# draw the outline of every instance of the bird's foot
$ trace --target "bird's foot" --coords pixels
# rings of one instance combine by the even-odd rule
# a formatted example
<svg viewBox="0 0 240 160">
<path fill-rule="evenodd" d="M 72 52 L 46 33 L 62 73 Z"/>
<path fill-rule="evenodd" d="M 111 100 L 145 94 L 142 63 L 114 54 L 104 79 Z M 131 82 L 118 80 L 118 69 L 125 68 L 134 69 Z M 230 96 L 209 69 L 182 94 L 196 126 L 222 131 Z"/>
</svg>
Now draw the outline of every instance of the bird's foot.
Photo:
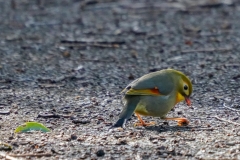
<svg viewBox="0 0 240 160">
<path fill-rule="evenodd" d="M 141 116 L 137 113 L 135 113 L 138 118 L 138 121 L 139 119 L 140 123 L 136 123 L 134 124 L 135 128 L 137 126 L 151 126 L 157 124 L 154 122 L 145 123 L 142 119 Z"/>
<path fill-rule="evenodd" d="M 184 118 L 164 118 L 164 120 L 174 120 L 178 122 L 178 126 L 186 126 L 190 123 L 188 119 Z"/>
<path fill-rule="evenodd" d="M 143 124 L 141 121 L 140 123 L 136 123 L 135 122 L 134 127 L 141 126 L 151 126 L 157 124 L 155 122 L 151 122 L 147 123 L 143 122 Z"/>
<path fill-rule="evenodd" d="M 178 122 L 178 126 L 186 126 L 190 123 L 189 120 L 185 118 L 181 118 L 181 120 L 177 120 Z"/>
</svg>

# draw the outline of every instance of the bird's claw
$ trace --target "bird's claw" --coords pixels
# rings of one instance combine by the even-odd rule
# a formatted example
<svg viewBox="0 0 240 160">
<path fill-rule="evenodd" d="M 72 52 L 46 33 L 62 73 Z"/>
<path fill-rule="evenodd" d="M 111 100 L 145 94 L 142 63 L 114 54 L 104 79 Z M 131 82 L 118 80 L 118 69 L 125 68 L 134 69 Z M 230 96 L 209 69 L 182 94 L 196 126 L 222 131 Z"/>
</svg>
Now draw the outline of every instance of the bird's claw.
<svg viewBox="0 0 240 160">
<path fill-rule="evenodd" d="M 188 119 L 184 118 L 180 119 L 182 120 L 178 120 L 178 126 L 186 126 L 190 123 Z"/>
</svg>

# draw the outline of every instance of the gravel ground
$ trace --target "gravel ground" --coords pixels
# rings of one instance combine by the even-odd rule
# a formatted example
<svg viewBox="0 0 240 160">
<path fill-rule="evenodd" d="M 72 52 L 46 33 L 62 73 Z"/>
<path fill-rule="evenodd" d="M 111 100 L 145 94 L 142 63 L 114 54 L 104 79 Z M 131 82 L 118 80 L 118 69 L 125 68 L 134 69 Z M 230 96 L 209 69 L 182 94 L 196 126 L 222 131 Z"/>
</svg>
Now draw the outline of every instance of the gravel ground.
<svg viewBox="0 0 240 160">
<path fill-rule="evenodd" d="M 29 1 L 25 0 L 10 1 L 0 0 L 0 128 L 0 141 L 12 145 L 12 151 L 7 151 L 1 146 L 0 159 L 76 159 L 158 159 L 162 158 L 177 159 L 240 159 L 240 56 L 240 3 L 236 1 L 218 1 L 164 0 L 160 1 L 146 0 L 92 0 L 88 1 L 72 0 L 33 0 Z M 180 103 L 170 112 L 169 116 L 187 117 L 190 121 L 190 125 L 185 127 L 178 127 L 176 122 L 166 122 L 158 118 L 144 117 L 145 121 L 155 121 L 158 125 L 147 127 L 133 127 L 137 119 L 134 115 L 127 124 L 124 130 L 113 130 L 109 132 L 109 127 L 117 120 L 122 107 L 120 91 L 131 81 L 147 73 L 166 68 L 173 68 L 184 72 L 192 80 L 194 89 L 192 97 L 193 108 L 188 108 L 185 103 Z M 53 131 L 49 133 L 34 132 L 18 134 L 14 134 L 15 128 L 27 121 L 34 121 L 41 122 Z"/>
</svg>

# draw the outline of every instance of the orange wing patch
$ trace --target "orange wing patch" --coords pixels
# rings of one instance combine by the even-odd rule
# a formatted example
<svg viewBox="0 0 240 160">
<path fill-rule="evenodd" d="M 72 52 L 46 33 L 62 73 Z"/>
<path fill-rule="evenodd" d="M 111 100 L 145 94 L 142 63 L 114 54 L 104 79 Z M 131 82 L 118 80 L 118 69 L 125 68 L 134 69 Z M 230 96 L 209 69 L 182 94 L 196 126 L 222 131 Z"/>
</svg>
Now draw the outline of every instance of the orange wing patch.
<svg viewBox="0 0 240 160">
<path fill-rule="evenodd" d="M 132 88 L 126 92 L 126 95 L 161 95 L 161 94 L 156 86 L 155 88 L 151 89 L 134 89 Z"/>
<path fill-rule="evenodd" d="M 156 87 L 152 89 L 150 89 L 153 94 L 160 95 L 160 93 L 157 87 Z"/>
</svg>

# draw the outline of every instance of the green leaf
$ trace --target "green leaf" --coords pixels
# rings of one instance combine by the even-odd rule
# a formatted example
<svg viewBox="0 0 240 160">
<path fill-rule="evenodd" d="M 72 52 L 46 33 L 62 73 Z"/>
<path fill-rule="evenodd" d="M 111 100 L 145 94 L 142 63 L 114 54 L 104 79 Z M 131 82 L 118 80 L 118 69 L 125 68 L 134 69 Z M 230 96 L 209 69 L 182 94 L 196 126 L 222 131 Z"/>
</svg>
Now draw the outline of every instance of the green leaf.
<svg viewBox="0 0 240 160">
<path fill-rule="evenodd" d="M 20 133 L 24 132 L 33 131 L 33 130 L 35 131 L 50 132 L 50 129 L 49 129 L 42 124 L 37 122 L 27 122 L 24 124 L 19 126 L 15 129 L 15 133 Z"/>
</svg>

